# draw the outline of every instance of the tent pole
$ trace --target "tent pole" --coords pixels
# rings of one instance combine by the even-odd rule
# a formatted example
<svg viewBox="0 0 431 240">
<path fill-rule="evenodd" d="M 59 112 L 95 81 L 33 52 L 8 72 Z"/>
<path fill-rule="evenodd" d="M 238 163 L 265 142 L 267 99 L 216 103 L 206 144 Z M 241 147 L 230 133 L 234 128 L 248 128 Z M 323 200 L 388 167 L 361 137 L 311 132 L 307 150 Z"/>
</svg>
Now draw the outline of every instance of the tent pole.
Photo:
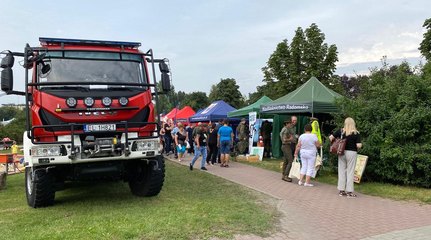
<svg viewBox="0 0 431 240">
<path fill-rule="evenodd" d="M 312 117 L 314 117 L 314 84 L 313 82 L 312 89 Z"/>
</svg>

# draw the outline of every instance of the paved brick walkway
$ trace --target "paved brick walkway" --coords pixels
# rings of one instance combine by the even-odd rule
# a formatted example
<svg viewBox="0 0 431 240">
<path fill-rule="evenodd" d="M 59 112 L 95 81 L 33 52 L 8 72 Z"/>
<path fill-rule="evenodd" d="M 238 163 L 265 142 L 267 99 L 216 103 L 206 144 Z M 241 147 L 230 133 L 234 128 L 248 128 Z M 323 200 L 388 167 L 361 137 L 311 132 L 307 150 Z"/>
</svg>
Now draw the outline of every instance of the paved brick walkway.
<svg viewBox="0 0 431 240">
<path fill-rule="evenodd" d="M 284 214 L 280 221 L 280 231 L 265 239 L 371 239 L 421 239 L 431 239 L 431 205 L 421 205 L 416 203 L 401 201 L 396 201 L 360 194 L 354 200 L 338 196 L 338 191 L 335 186 L 315 182 L 315 187 L 305 187 L 297 185 L 297 180 L 292 183 L 288 183 L 281 180 L 281 174 L 271 171 L 231 161 L 229 168 L 222 168 L 217 165 L 208 167 L 208 173 L 213 174 L 271 196 L 279 200 L 278 210 Z M 236 239 L 263 239 L 256 236 L 236 236 Z M 192 157 L 187 157 L 180 164 L 188 166 Z M 195 164 L 195 169 L 199 171 L 200 159 Z M 169 158 L 168 159 L 178 163 L 177 159 Z"/>
</svg>

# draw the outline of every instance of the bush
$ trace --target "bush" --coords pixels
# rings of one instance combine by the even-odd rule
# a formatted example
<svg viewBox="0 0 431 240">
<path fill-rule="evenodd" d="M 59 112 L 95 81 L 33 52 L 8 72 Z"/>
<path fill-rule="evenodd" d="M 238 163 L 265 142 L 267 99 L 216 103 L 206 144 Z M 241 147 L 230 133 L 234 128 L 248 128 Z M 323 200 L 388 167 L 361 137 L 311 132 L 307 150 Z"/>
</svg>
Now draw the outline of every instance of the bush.
<svg viewBox="0 0 431 240">
<path fill-rule="evenodd" d="M 368 82 L 361 83 L 364 90 L 356 99 L 339 101 L 343 114 L 335 116 L 340 124 L 345 117 L 349 116 L 354 118 L 361 135 L 364 146 L 360 153 L 368 155 L 369 159 L 365 174 L 374 180 L 397 183 L 410 184 L 430 188 L 431 184 L 431 108 L 431 76 L 426 71 L 415 74 L 407 63 L 402 63 L 401 65 L 389 67 L 385 65 L 380 69 L 373 70 Z M 424 71 L 429 66 L 425 65 Z"/>
</svg>

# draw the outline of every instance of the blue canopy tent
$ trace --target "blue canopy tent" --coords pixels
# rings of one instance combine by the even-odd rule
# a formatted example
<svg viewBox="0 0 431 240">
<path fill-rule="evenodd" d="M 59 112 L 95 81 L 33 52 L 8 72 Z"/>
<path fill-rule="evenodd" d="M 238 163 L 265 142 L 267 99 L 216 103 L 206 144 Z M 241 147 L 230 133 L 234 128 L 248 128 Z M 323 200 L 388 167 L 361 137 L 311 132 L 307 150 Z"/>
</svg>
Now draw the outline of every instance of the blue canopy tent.
<svg viewBox="0 0 431 240">
<path fill-rule="evenodd" d="M 221 100 L 212 103 L 207 107 L 201 111 L 190 117 L 189 120 L 191 122 L 206 122 L 213 121 L 211 122 L 219 121 L 225 119 L 227 119 L 227 113 L 236 110 L 236 109 L 232 107 L 232 106 Z M 229 120 L 234 121 L 239 121 L 239 119 L 235 118 L 229 118 Z"/>
</svg>

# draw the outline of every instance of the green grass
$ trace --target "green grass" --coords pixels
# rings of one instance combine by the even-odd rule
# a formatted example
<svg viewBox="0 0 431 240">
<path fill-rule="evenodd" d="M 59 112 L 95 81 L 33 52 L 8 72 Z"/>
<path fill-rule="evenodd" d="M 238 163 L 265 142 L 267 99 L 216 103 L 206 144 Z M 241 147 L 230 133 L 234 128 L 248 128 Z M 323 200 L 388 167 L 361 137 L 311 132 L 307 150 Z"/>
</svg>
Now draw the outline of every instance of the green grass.
<svg viewBox="0 0 431 240">
<path fill-rule="evenodd" d="M 9 149 L 5 149 L 7 150 L 2 149 L 1 151 L 0 149 L 0 153 L 3 154 L 11 154 L 11 150 Z M 18 154 L 23 154 L 23 153 L 22 149 L 21 152 L 20 150 Z"/>
<path fill-rule="evenodd" d="M 10 175 L 7 180 L 7 188 L 0 191 L 0 231 L 2 239 L 207 239 L 212 237 L 223 238 L 230 238 L 235 234 L 254 234 L 262 236 L 268 235 L 273 229 L 277 216 L 275 205 L 265 204 L 270 199 L 266 196 L 225 180 L 200 171 L 189 171 L 186 167 L 167 162 L 165 183 L 161 193 L 157 196 L 149 198 L 141 198 L 133 196 L 130 192 L 127 184 L 122 182 L 100 183 L 95 185 L 81 184 L 56 193 L 55 205 L 47 208 L 34 209 L 27 206 L 25 197 L 24 180 L 24 174 Z"/>
<path fill-rule="evenodd" d="M 431 189 L 420 188 L 416 187 L 408 186 L 402 186 L 385 183 L 371 182 L 362 182 L 359 184 L 355 184 L 355 191 L 365 194 L 370 195 L 397 200 L 412 201 L 418 202 L 426 204 L 431 204 Z M 280 172 L 280 163 L 283 161 L 280 159 L 262 159 L 264 160 L 255 163 L 251 162 L 240 162 L 250 165 L 262 168 L 273 171 Z M 324 168 L 314 180 L 316 181 L 333 185 L 337 185 L 337 174 L 330 171 Z"/>
</svg>

